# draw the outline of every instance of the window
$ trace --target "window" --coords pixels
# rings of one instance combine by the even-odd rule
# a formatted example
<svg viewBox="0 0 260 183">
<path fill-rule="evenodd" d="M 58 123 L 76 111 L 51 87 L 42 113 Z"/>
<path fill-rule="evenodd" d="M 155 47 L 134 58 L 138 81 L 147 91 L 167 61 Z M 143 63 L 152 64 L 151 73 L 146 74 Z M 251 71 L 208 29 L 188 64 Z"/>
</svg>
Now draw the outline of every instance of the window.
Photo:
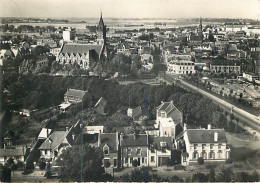
<svg viewBox="0 0 260 183">
<path fill-rule="evenodd" d="M 206 145 L 207 144 L 202 144 L 202 149 L 205 149 Z"/>
<path fill-rule="evenodd" d="M 133 159 L 133 158 L 130 158 L 130 162 L 132 165 Z"/>
<path fill-rule="evenodd" d="M 127 165 L 128 161 L 128 158 L 125 158 L 125 162 Z"/>
<path fill-rule="evenodd" d="M 197 159 L 197 152 L 194 152 L 193 155 L 193 159 Z"/>
<path fill-rule="evenodd" d="M 218 144 L 218 149 L 221 149 L 222 144 Z"/>
<path fill-rule="evenodd" d="M 151 156 L 151 162 L 152 162 L 156 161 L 154 160 L 154 156 Z"/>
<path fill-rule="evenodd" d="M 145 158 L 142 158 L 142 163 L 145 163 Z"/>
<path fill-rule="evenodd" d="M 137 155 L 141 155 L 141 149 L 139 148 L 137 148 Z"/>
<path fill-rule="evenodd" d="M 47 150 L 45 150 L 45 156 L 47 154 Z"/>
<path fill-rule="evenodd" d="M 210 149 L 213 149 L 214 145 L 215 144 L 210 144 Z"/>
<path fill-rule="evenodd" d="M 221 159 L 222 153 L 222 151 L 220 149 L 218 152 L 218 159 Z"/>
<path fill-rule="evenodd" d="M 194 149 L 197 149 L 198 144 L 194 144 Z"/>
<path fill-rule="evenodd" d="M 104 154 L 107 155 L 108 155 L 108 150 L 104 150 Z"/>
<path fill-rule="evenodd" d="M 127 154 L 130 155 L 131 155 L 131 148 L 127 148 Z"/>
<path fill-rule="evenodd" d="M 212 159 L 216 158 L 215 157 L 214 152 L 210 152 L 209 154 L 209 158 Z"/>
</svg>

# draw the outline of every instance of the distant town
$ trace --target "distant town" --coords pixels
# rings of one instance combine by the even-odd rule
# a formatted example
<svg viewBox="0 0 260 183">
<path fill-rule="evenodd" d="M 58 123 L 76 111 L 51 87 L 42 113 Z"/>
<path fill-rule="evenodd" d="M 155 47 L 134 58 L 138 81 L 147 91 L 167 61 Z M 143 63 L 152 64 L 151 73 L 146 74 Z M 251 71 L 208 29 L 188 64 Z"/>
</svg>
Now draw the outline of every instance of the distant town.
<svg viewBox="0 0 260 183">
<path fill-rule="evenodd" d="M 99 19 L 77 20 L 46 18 L 1 18 L 0 33 L 0 89 L 1 93 L 0 120 L 0 181 L 9 182 L 49 181 L 54 182 L 63 181 L 161 182 L 258 182 L 260 178 L 260 127 L 260 21 L 248 19 L 213 19 L 200 17 L 191 19 L 143 19 L 108 19 L 101 13 Z"/>
</svg>

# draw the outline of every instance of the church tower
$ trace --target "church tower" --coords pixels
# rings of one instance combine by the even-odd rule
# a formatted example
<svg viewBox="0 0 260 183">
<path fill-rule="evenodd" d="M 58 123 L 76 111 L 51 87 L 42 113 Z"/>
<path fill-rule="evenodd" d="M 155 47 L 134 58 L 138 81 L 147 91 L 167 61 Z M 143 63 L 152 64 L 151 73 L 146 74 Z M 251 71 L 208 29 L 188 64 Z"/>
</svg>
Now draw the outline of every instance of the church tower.
<svg viewBox="0 0 260 183">
<path fill-rule="evenodd" d="M 101 15 L 98 26 L 97 27 L 97 44 L 102 44 L 102 45 L 104 44 L 105 46 L 106 42 L 106 27 L 103 20 L 102 16 L 102 12 Z"/>
<path fill-rule="evenodd" d="M 203 35 L 202 24 L 202 20 L 200 16 L 199 23 L 198 34 L 201 39 L 203 39 Z"/>
</svg>

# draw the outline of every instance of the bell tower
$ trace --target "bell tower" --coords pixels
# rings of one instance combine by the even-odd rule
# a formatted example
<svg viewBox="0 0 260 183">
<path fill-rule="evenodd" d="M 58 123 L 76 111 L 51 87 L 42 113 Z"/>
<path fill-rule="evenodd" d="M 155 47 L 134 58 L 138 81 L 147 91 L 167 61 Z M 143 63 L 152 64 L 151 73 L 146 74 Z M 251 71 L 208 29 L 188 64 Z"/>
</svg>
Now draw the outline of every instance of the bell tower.
<svg viewBox="0 0 260 183">
<path fill-rule="evenodd" d="M 97 27 L 97 44 L 100 44 L 105 45 L 106 43 L 106 27 L 103 20 L 102 15 L 102 11 L 101 14 L 98 26 Z"/>
</svg>

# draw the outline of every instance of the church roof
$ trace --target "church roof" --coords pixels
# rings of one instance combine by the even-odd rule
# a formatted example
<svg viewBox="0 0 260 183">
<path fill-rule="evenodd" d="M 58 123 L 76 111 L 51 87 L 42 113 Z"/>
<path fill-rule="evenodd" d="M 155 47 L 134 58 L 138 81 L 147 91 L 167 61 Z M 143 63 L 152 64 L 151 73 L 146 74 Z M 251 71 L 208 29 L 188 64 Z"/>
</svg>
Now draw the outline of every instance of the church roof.
<svg viewBox="0 0 260 183">
<path fill-rule="evenodd" d="M 86 54 L 91 50 L 95 50 L 98 55 L 100 55 L 102 50 L 102 45 L 85 44 L 64 44 L 64 46 L 62 48 L 61 53 L 62 53 L 66 54 L 64 53 L 72 54 L 72 53 L 76 54 L 78 53 L 82 55 L 82 54 Z"/>
<path fill-rule="evenodd" d="M 102 17 L 102 13 L 101 15 L 98 26 L 97 28 L 100 29 L 104 30 L 102 29 L 105 28 L 104 22 Z"/>
</svg>

